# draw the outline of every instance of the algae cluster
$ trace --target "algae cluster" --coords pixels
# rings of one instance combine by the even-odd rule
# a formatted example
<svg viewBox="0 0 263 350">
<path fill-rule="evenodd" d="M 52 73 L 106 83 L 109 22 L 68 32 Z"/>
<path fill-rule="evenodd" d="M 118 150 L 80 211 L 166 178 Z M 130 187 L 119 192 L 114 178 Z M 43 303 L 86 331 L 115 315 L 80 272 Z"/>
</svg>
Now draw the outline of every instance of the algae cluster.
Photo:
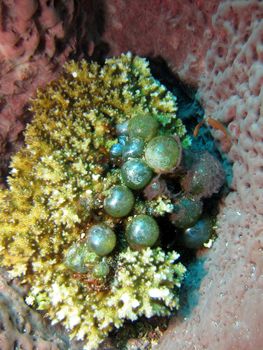
<svg viewBox="0 0 263 350">
<path fill-rule="evenodd" d="M 153 115 L 160 124 L 162 134 L 177 135 L 183 145 L 189 143 L 184 125 L 176 116 L 176 98 L 151 76 L 147 60 L 127 54 L 117 58 L 108 59 L 103 66 L 85 61 L 68 63 L 60 79 L 49 84 L 44 91 L 39 91 L 30 106 L 35 118 L 25 131 L 25 145 L 13 158 L 11 165 L 11 174 L 8 179 L 9 188 L 0 192 L 0 266 L 5 266 L 13 277 L 19 276 L 22 281 L 31 285 L 30 293 L 26 299 L 27 303 L 47 312 L 53 323 L 62 322 L 72 336 L 85 341 L 85 349 L 95 349 L 114 327 L 120 328 L 126 320 L 134 320 L 141 316 L 169 315 L 174 308 L 178 308 L 178 292 L 185 270 L 184 266 L 177 261 L 178 255 L 175 251 L 165 252 L 159 247 L 147 248 L 140 251 L 133 251 L 127 245 L 122 228 L 129 219 L 115 219 L 106 214 L 103 208 L 103 201 L 113 185 L 120 185 L 119 169 L 113 166 L 109 158 L 109 150 L 116 141 L 116 126 L 138 115 Z M 107 278 L 98 280 L 89 274 L 74 273 L 64 261 L 72 246 L 81 246 L 86 237 L 88 229 L 96 222 L 102 222 L 117 230 L 118 248 L 107 258 L 111 271 Z M 171 211 L 171 200 L 159 197 L 147 203 L 138 196 L 132 215 L 143 214 L 150 210 L 158 216 Z M 94 269 L 98 261 L 92 255 L 86 258 Z"/>
</svg>

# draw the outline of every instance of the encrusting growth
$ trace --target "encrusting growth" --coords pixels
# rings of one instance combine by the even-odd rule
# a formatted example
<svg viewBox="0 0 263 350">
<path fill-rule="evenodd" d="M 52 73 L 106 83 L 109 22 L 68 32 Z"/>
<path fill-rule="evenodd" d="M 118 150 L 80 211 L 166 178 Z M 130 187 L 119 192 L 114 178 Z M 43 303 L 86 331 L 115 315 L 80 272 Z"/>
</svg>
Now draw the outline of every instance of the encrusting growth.
<svg viewBox="0 0 263 350">
<path fill-rule="evenodd" d="M 128 163 L 120 172 L 122 151 L 126 149 L 123 160 L 129 162 L 130 158 L 142 157 L 147 143 L 159 137 L 173 145 L 175 157 L 160 165 L 161 170 L 169 171 L 177 165 L 179 150 L 178 141 L 185 145 L 189 143 L 184 125 L 176 117 L 176 98 L 152 77 L 146 60 L 128 54 L 106 60 L 104 66 L 84 61 L 68 63 L 61 78 L 49 84 L 44 91 L 39 91 L 30 106 L 35 118 L 25 131 L 25 145 L 13 158 L 11 165 L 11 174 L 8 179 L 9 189 L 0 191 L 0 261 L 13 277 L 19 276 L 22 282 L 30 283 L 31 289 L 26 302 L 41 310 L 45 310 L 53 323 L 62 322 L 72 337 L 85 340 L 85 349 L 95 349 L 114 327 L 120 328 L 126 320 L 134 320 L 141 316 L 169 315 L 174 308 L 178 308 L 178 290 L 186 268 L 176 260 L 180 257 L 174 251 L 166 252 L 155 244 L 159 234 L 158 226 L 149 214 L 153 207 L 157 216 L 171 212 L 170 199 L 159 197 L 150 201 L 144 200 L 137 192 L 139 188 L 141 192 L 150 181 L 157 165 L 151 166 L 151 153 L 147 162 Z M 155 238 L 151 237 L 150 225 L 141 245 L 132 228 L 140 214 L 154 226 Z M 117 207 L 121 196 L 129 196 L 129 208 Z M 135 181 L 130 173 L 137 168 L 143 173 L 143 177 Z M 151 125 L 151 133 L 145 135 L 144 115 Z M 124 231 L 128 226 L 129 238 L 135 247 L 130 247 Z M 114 188 L 117 204 L 112 199 Z"/>
</svg>

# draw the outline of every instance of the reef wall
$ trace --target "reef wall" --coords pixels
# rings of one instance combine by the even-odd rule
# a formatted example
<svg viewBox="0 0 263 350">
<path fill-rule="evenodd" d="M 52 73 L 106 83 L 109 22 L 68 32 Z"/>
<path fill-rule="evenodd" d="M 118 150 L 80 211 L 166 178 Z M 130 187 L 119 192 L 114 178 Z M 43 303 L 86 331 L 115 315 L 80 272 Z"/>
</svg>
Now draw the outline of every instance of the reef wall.
<svg viewBox="0 0 263 350">
<path fill-rule="evenodd" d="M 105 30 L 103 38 L 110 46 L 109 55 L 115 55 L 128 50 L 143 56 L 162 56 L 173 70 L 183 81 L 198 88 L 198 94 L 208 115 L 220 120 L 227 125 L 232 137 L 232 144 L 227 146 L 221 132 L 214 132 L 214 136 L 233 163 L 232 191 L 222 204 L 218 222 L 218 238 L 211 250 L 200 254 L 200 261 L 204 261 L 206 272 L 198 291 L 193 284 L 190 296 L 198 299 L 197 305 L 189 315 L 182 314 L 173 321 L 157 348 L 163 350 L 193 350 L 223 350 L 227 349 L 254 350 L 263 348 L 263 339 L 261 322 L 263 315 L 263 194 L 263 123 L 262 119 L 263 47 L 263 25 L 262 21 L 263 3 L 259 1 L 213 1 L 197 0 L 193 1 L 151 0 L 143 3 L 138 0 L 110 0 L 105 3 Z M 0 53 L 1 77 L 0 81 L 1 103 L 0 130 L 0 148 L 3 160 L 8 158 L 8 154 L 16 148 L 15 143 L 24 127 L 27 117 L 22 111 L 35 89 L 56 76 L 62 63 L 74 52 L 80 53 L 81 48 L 77 49 L 76 23 L 90 23 L 90 32 L 88 25 L 79 26 L 86 33 L 85 40 L 87 53 L 91 54 L 97 39 L 96 27 L 89 16 L 91 7 L 81 11 L 81 17 L 77 16 L 81 2 L 59 2 L 68 15 L 60 17 L 60 12 L 52 1 L 24 1 L 29 5 L 27 10 L 19 9 L 16 1 L 3 1 L 1 14 Z M 9 29 L 15 21 L 17 15 L 22 21 L 16 21 L 15 34 Z M 46 40 L 37 44 L 39 34 Z M 4 338 L 1 328 L 0 337 Z"/>
</svg>

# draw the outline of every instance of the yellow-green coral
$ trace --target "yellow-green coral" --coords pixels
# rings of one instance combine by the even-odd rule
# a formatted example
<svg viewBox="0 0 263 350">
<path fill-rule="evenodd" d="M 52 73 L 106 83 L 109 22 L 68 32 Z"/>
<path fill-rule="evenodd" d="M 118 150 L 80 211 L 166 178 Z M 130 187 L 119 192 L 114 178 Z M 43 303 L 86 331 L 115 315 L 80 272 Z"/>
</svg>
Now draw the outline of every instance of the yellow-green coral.
<svg viewBox="0 0 263 350">
<path fill-rule="evenodd" d="M 122 326 L 125 320 L 134 320 L 143 315 L 150 317 L 154 315 L 162 316 L 171 314 L 171 310 L 179 306 L 178 297 L 175 292 L 176 287 L 180 287 L 181 281 L 186 268 L 180 263 L 174 264 L 179 255 L 174 252 L 166 254 L 159 248 L 155 249 L 148 248 L 140 252 L 132 251 L 128 248 L 120 254 L 116 268 L 116 274 L 108 292 L 92 292 L 86 293 L 76 280 L 70 280 L 66 277 L 65 272 L 61 270 L 54 283 L 50 284 L 48 278 L 37 279 L 27 300 L 29 304 L 35 300 L 41 309 L 47 310 L 54 323 L 62 321 L 71 332 L 71 336 L 80 339 L 87 337 L 86 349 L 94 349 L 115 325 L 116 329 Z M 42 287 L 46 281 L 46 289 Z"/>
<path fill-rule="evenodd" d="M 185 135 L 185 129 L 180 120 L 176 119 L 176 98 L 151 76 L 147 63 L 144 59 L 127 54 L 117 58 L 107 59 L 103 68 L 95 63 L 79 62 L 71 62 L 66 65 L 64 74 L 60 79 L 48 85 L 45 91 L 38 91 L 37 96 L 32 102 L 33 120 L 25 132 L 25 145 L 12 160 L 8 190 L 0 190 L 0 253 L 1 265 L 8 267 L 11 276 L 20 276 L 22 280 L 32 285 L 31 293 L 26 302 L 35 304 L 39 309 L 45 309 L 53 322 L 62 321 L 70 331 L 71 336 L 86 340 L 88 349 L 93 349 L 100 343 L 113 327 L 120 327 L 125 319 L 134 319 L 141 315 L 167 315 L 171 308 L 179 306 L 174 286 L 179 286 L 184 270 L 182 264 L 172 264 L 177 256 L 173 253 L 166 254 L 159 249 L 148 249 L 139 253 L 125 250 L 116 259 L 116 271 L 113 277 L 108 291 L 87 291 L 85 284 L 75 278 L 63 263 L 66 252 L 70 246 L 84 237 L 88 226 L 93 220 L 93 209 L 101 210 L 101 193 L 109 188 L 110 184 L 117 182 L 116 171 L 107 175 L 107 159 L 108 150 L 115 140 L 113 129 L 116 124 L 131 118 L 138 113 L 150 113 L 182 139 Z"/>
</svg>

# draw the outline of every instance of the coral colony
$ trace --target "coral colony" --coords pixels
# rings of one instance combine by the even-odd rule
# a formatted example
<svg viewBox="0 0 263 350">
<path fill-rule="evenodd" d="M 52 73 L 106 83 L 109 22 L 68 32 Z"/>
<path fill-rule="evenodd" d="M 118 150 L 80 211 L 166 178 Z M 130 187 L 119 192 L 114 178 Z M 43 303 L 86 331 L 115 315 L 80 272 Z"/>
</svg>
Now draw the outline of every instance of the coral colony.
<svg viewBox="0 0 263 350">
<path fill-rule="evenodd" d="M 205 209 L 204 200 L 217 193 L 224 182 L 224 173 L 219 161 L 206 151 L 198 152 L 191 150 L 191 139 L 181 121 L 176 118 L 176 98 L 152 77 L 146 60 L 127 54 L 116 58 L 108 59 L 103 66 L 85 61 L 68 63 L 61 78 L 49 84 L 44 92 L 40 90 L 30 106 L 35 116 L 25 133 L 25 146 L 13 157 L 11 174 L 8 179 L 9 189 L 0 191 L 0 249 L 1 265 L 7 267 L 12 277 L 19 276 L 24 283 L 30 283 L 31 289 L 25 301 L 40 310 L 45 310 L 53 323 L 62 322 L 73 338 L 85 341 L 85 349 L 96 349 L 114 328 L 120 328 L 126 320 L 135 320 L 142 316 L 168 316 L 179 307 L 178 292 L 186 269 L 180 261 L 178 253 L 165 243 L 173 239 L 160 222 L 165 218 L 180 236 L 182 246 L 191 249 L 198 249 L 208 242 L 213 231 L 213 219 Z"/>
</svg>

